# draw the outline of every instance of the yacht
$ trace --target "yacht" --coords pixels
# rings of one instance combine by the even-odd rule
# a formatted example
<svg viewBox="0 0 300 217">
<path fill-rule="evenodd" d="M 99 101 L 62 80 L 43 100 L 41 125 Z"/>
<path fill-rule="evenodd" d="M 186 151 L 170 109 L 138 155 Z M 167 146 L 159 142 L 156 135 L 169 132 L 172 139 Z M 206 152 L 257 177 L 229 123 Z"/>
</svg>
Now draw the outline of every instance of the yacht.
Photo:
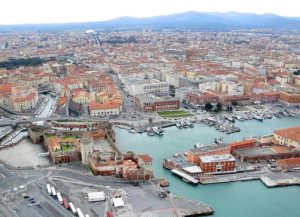
<svg viewBox="0 0 300 217">
<path fill-rule="evenodd" d="M 184 128 L 188 128 L 189 126 L 186 121 L 185 121 L 181 122 L 181 123 Z"/>
<path fill-rule="evenodd" d="M 147 130 L 147 134 L 150 136 L 154 136 L 155 134 L 152 129 L 153 128 L 148 128 Z"/>
<path fill-rule="evenodd" d="M 177 127 L 181 129 L 183 127 L 181 123 L 182 122 L 177 122 L 176 124 L 176 128 Z"/>
<path fill-rule="evenodd" d="M 162 136 L 163 134 L 163 130 L 159 127 L 153 127 L 152 129 L 155 134 Z"/>
<path fill-rule="evenodd" d="M 259 121 L 263 121 L 263 119 L 259 114 L 258 116 L 257 114 L 253 116 L 253 118 Z"/>
</svg>

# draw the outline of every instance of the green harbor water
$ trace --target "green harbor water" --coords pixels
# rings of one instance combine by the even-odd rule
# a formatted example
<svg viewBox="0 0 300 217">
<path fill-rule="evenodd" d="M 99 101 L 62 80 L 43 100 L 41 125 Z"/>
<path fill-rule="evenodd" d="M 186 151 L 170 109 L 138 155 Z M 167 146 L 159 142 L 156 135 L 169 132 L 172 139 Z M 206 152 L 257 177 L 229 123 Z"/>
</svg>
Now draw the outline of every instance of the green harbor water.
<svg viewBox="0 0 300 217">
<path fill-rule="evenodd" d="M 155 136 L 151 137 L 146 134 L 130 134 L 126 130 L 116 129 L 117 139 L 117 144 L 120 150 L 124 152 L 130 150 L 136 153 L 147 153 L 154 159 L 153 166 L 156 178 L 167 178 L 170 183 L 170 190 L 175 194 L 182 197 L 187 197 L 201 201 L 210 205 L 215 209 L 214 217 L 300 217 L 300 187 L 296 186 L 268 189 L 259 181 L 236 182 L 232 183 L 193 186 L 182 181 L 181 179 L 162 167 L 162 162 L 164 158 L 169 158 L 176 152 L 184 152 L 194 147 L 194 143 L 211 144 L 216 136 L 222 136 L 226 142 L 240 140 L 253 136 L 265 135 L 269 135 L 276 129 L 300 125 L 300 119 L 296 118 L 287 117 L 279 119 L 275 118 L 261 122 L 254 120 L 241 122 L 237 120 L 235 125 L 241 128 L 242 132 L 228 135 L 217 131 L 213 128 L 202 124 L 195 124 L 195 128 L 179 129 L 175 127 L 166 128 L 164 136 Z"/>
</svg>

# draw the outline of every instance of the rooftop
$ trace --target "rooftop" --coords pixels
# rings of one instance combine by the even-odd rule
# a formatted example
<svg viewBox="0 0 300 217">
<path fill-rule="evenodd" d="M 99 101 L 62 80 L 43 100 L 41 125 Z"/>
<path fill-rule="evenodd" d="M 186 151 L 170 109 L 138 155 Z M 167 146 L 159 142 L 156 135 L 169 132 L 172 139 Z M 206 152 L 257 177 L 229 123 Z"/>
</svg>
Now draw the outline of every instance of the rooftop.
<svg viewBox="0 0 300 217">
<path fill-rule="evenodd" d="M 252 157 L 264 155 L 272 155 L 282 153 L 286 153 L 290 151 L 290 149 L 286 147 L 280 146 L 272 146 L 268 147 L 262 147 L 248 148 L 244 149 L 236 150 L 236 153 L 241 155 L 244 156 L 248 156 Z"/>
<path fill-rule="evenodd" d="M 139 102 L 146 103 L 150 103 L 162 101 L 178 101 L 178 99 L 165 94 L 145 94 L 143 95 L 138 95 L 137 98 L 141 101 Z"/>
<path fill-rule="evenodd" d="M 298 142 L 300 142 L 300 126 L 296 126 L 296 127 L 287 128 L 283 129 L 281 129 L 274 131 L 274 133 L 282 137 Z"/>
<path fill-rule="evenodd" d="M 223 143 L 224 144 L 220 144 L 216 145 L 218 144 L 209 145 L 201 147 L 191 149 L 190 152 L 195 153 L 201 153 L 210 151 L 214 150 L 221 149 L 229 148 L 227 144 Z"/>
<path fill-rule="evenodd" d="M 227 154 L 223 155 L 219 155 L 205 156 L 201 156 L 199 157 L 202 162 L 207 163 L 218 162 L 231 161 L 235 161 L 235 158 L 230 154 Z"/>
</svg>

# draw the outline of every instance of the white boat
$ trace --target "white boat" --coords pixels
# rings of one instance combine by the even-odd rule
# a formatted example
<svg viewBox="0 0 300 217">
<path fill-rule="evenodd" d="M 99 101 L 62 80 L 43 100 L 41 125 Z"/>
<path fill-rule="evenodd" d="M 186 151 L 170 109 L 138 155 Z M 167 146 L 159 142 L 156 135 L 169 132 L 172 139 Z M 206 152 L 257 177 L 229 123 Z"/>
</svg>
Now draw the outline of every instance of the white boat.
<svg viewBox="0 0 300 217">
<path fill-rule="evenodd" d="M 185 121 L 186 125 L 190 127 L 194 127 L 194 124 L 188 121 Z"/>
<path fill-rule="evenodd" d="M 176 158 L 180 156 L 179 153 L 174 153 L 173 157 L 174 156 Z"/>
<path fill-rule="evenodd" d="M 253 118 L 259 121 L 263 121 L 263 118 L 262 117 L 258 115 L 254 115 Z"/>
<path fill-rule="evenodd" d="M 163 136 L 163 130 L 159 127 L 153 127 L 152 129 L 155 134 L 156 132 L 156 134 L 161 136 L 162 134 Z"/>
<path fill-rule="evenodd" d="M 132 133 L 135 134 L 137 132 L 133 129 L 132 129 L 128 131 L 130 132 L 128 133 Z"/>
<path fill-rule="evenodd" d="M 197 143 L 193 146 L 196 148 L 200 148 L 204 146 L 203 144 Z"/>
<path fill-rule="evenodd" d="M 154 136 L 155 134 L 152 128 L 148 128 L 147 130 L 147 134 L 150 136 Z"/>
<path fill-rule="evenodd" d="M 176 127 L 181 128 L 183 127 L 181 123 L 182 122 L 177 122 L 176 125 Z"/>
<path fill-rule="evenodd" d="M 181 124 L 184 128 L 188 128 L 189 126 L 186 121 L 182 121 L 184 122 L 181 122 Z"/>
<path fill-rule="evenodd" d="M 215 139 L 215 143 L 218 144 L 223 143 L 223 138 L 222 137 L 218 137 L 216 138 Z"/>
</svg>

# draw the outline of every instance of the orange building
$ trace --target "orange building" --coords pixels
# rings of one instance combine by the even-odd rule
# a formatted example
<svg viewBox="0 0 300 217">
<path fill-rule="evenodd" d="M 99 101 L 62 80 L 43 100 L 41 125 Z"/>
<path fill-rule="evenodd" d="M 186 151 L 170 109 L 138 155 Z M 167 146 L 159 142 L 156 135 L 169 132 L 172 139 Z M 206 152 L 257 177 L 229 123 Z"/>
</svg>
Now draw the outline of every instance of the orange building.
<svg viewBox="0 0 300 217">
<path fill-rule="evenodd" d="M 200 156 L 199 159 L 199 165 L 203 172 L 204 173 L 216 173 L 229 172 L 234 171 L 235 167 L 235 158 L 230 154 L 226 154 L 224 155 L 203 156 Z"/>
<path fill-rule="evenodd" d="M 296 158 L 292 158 L 277 160 L 277 163 L 282 170 L 292 170 L 296 168 L 300 168 L 300 158 L 298 157 Z"/>
<path fill-rule="evenodd" d="M 248 139 L 246 140 L 233 142 L 228 144 L 230 148 L 230 153 L 232 154 L 235 150 L 247 148 L 252 148 L 256 146 L 256 140 L 254 139 Z"/>
<path fill-rule="evenodd" d="M 279 100 L 282 102 L 287 104 L 298 105 L 300 104 L 300 93 L 285 91 L 281 91 L 279 96 Z"/>
<path fill-rule="evenodd" d="M 188 160 L 188 161 L 192 163 L 193 164 L 199 164 L 199 158 L 200 156 L 204 156 L 219 155 L 230 154 L 230 149 L 228 145 L 226 144 L 220 144 L 218 145 L 214 145 L 204 146 L 199 148 L 195 148 L 188 151 L 188 156 L 187 154 Z"/>
</svg>

